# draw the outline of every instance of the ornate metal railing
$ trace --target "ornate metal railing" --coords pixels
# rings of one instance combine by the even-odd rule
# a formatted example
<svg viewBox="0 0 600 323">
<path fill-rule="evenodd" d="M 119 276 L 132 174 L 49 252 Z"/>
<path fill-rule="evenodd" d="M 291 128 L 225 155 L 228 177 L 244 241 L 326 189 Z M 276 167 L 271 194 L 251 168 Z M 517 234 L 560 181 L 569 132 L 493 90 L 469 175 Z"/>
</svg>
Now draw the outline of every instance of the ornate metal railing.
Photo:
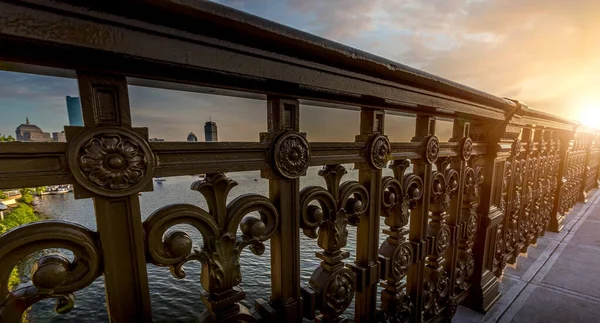
<svg viewBox="0 0 600 323">
<path fill-rule="evenodd" d="M 453 317 L 458 303 L 485 312 L 499 299 L 498 280 L 507 262 L 512 263 L 547 230 L 560 231 L 567 211 L 597 186 L 600 148 L 596 133 L 564 119 L 532 110 L 522 103 L 495 97 L 438 77 L 208 2 L 186 1 L 136 1 L 133 7 L 88 3 L 84 9 L 77 1 L 0 1 L 0 57 L 3 69 L 78 78 L 85 127 L 66 127 L 67 143 L 0 143 L 0 189 L 73 183 L 76 199 L 94 199 L 97 232 L 64 221 L 44 221 L 14 229 L 0 237 L 0 322 L 20 321 L 24 310 L 43 299 L 56 297 L 59 314 L 74 308 L 74 294 L 103 274 L 109 315 L 114 322 L 152 321 L 146 263 L 170 267 L 174 277 L 183 277 L 182 264 L 194 260 L 202 262 L 201 284 L 206 293 L 198 296 L 208 307 L 202 317 L 209 321 L 298 322 L 305 318 L 338 323 L 351 303 L 355 303 L 355 321 L 426 322 Z M 167 80 L 170 88 L 202 90 L 209 85 L 214 93 L 266 99 L 268 127 L 257 142 L 190 143 L 186 142 L 148 142 L 148 129 L 132 127 L 127 84 L 164 87 Z M 360 109 L 360 123 L 355 142 L 309 142 L 300 130 L 301 104 L 318 102 L 327 107 L 342 107 Z M 186 204 L 165 205 L 142 223 L 138 192 L 153 190 L 152 176 L 207 175 L 191 187 L 206 198 L 208 209 Z M 240 251 L 247 246 L 256 255 L 264 253 L 266 240 L 270 241 L 271 297 L 257 300 L 254 310 L 242 306 Z M 227 202 L 228 191 L 237 184 L 223 173 L 258 169 L 269 182 L 269 197 L 251 193 Z M 63 248 L 73 252 L 73 260 L 57 255 L 42 256 L 34 267 L 31 282 L 9 290 L 7 285 L 10 272 L 25 255 L 47 248 Z M 386 135 L 385 114 L 399 112 L 415 115 L 416 131 L 411 142 L 390 142 Z M 317 239 L 319 264 L 306 287 L 300 284 L 300 234 Z M 310 186 L 301 190 L 299 180 L 310 166 L 319 166 L 328 187 Z M 453 119 L 453 135 L 449 142 L 439 142 L 435 132 L 437 118 Z M 191 224 L 202 236 L 202 245 L 195 249 L 189 234 L 171 228 L 178 224 Z M 347 262 L 347 225 L 356 226 L 355 262 Z M 346 163 L 355 163 L 359 181 L 343 181 Z M 382 176 L 383 167 L 393 168 L 394 176 Z M 380 218 L 385 217 L 385 227 L 380 229 Z"/>
</svg>

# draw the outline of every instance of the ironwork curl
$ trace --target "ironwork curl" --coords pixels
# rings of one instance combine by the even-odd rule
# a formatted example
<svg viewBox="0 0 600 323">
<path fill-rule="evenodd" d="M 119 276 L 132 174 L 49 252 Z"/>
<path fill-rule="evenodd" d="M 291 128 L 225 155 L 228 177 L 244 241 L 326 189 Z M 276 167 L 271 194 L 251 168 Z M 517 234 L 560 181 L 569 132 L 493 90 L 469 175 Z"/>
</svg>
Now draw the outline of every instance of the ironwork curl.
<svg viewBox="0 0 600 323">
<path fill-rule="evenodd" d="M 238 302 L 245 295 L 237 286 L 241 281 L 240 253 L 244 247 L 250 245 L 250 249 L 254 254 L 261 255 L 265 249 L 263 242 L 269 239 L 278 229 L 279 214 L 273 203 L 266 197 L 254 194 L 243 195 L 227 203 L 228 193 L 237 183 L 220 173 L 206 175 L 206 179 L 192 183 L 191 189 L 198 191 L 204 196 L 208 205 L 208 211 L 190 204 L 173 204 L 159 209 L 149 216 L 144 223 L 150 261 L 159 266 L 169 266 L 173 275 L 177 278 L 186 277 L 182 267 L 187 261 L 196 260 L 202 262 L 201 283 L 208 294 L 203 296 L 206 302 L 219 304 L 218 308 L 210 307 L 207 315 L 215 320 L 231 320 L 252 318 Z M 201 248 L 193 248 L 191 239 L 185 232 L 179 231 L 166 232 L 176 224 L 190 224 L 202 234 L 203 242 Z M 247 215 L 253 212 L 259 212 L 260 218 Z M 241 237 L 237 235 L 238 227 L 242 232 Z"/>
<path fill-rule="evenodd" d="M 44 299 L 53 298 L 58 299 L 54 310 L 61 315 L 73 309 L 75 302 L 74 292 L 89 286 L 102 272 L 102 254 L 98 239 L 97 233 L 77 224 L 56 220 L 49 220 L 25 225 L 14 229 L 0 236 L 0 293 L 0 322 L 21 322 L 22 315 L 33 304 Z M 41 257 L 35 264 L 32 270 L 31 282 L 21 284 L 12 290 L 8 289 L 8 279 L 12 270 L 24 256 L 41 250 L 54 248 L 67 249 L 73 253 L 74 261 L 70 261 L 63 255 L 49 255 Z"/>
</svg>

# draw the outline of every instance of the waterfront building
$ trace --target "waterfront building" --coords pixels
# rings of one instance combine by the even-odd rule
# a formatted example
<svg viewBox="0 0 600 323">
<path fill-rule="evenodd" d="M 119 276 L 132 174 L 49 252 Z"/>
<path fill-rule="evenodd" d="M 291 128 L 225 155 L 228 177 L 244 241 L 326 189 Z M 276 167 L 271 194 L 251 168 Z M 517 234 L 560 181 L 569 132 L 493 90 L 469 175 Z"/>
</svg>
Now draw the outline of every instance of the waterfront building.
<svg viewBox="0 0 600 323">
<path fill-rule="evenodd" d="M 36 125 L 30 123 L 28 116 L 26 119 L 26 123 L 21 125 L 16 128 L 16 140 L 20 141 L 43 142 L 52 141 L 52 137 L 51 137 L 50 133 L 43 132 L 41 128 Z"/>
<path fill-rule="evenodd" d="M 150 137 L 149 142 L 164 142 L 165 140 L 161 138 L 151 138 Z"/>
<path fill-rule="evenodd" d="M 66 101 L 68 113 L 69 123 L 70 126 L 84 126 L 83 121 L 81 105 L 80 98 L 78 97 L 74 97 L 66 96 Z"/>
<path fill-rule="evenodd" d="M 52 135 L 52 140 L 56 142 L 66 142 L 66 139 L 65 132 L 63 131 L 59 132 L 53 132 Z"/>
<path fill-rule="evenodd" d="M 205 133 L 205 141 L 208 142 L 217 142 L 218 140 L 217 127 L 216 123 L 210 120 L 205 123 L 204 129 Z"/>
<path fill-rule="evenodd" d="M 197 142 L 198 140 L 196 135 L 192 132 L 190 132 L 187 138 L 187 141 L 190 142 Z"/>
</svg>

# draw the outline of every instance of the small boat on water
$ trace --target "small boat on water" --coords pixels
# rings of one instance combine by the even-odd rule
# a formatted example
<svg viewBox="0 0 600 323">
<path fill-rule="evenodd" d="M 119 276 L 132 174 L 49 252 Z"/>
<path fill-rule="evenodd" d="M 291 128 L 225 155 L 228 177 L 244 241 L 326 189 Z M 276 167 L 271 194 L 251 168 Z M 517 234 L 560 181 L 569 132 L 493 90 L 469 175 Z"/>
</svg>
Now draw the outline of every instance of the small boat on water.
<svg viewBox="0 0 600 323">
<path fill-rule="evenodd" d="M 70 189 L 68 185 L 59 185 L 57 186 L 51 186 L 46 190 L 47 191 L 40 194 L 43 195 L 59 195 L 66 194 L 72 191 L 72 186 Z"/>
<path fill-rule="evenodd" d="M 161 177 L 156 177 L 155 180 L 156 183 L 160 184 L 165 181 L 167 180 Z"/>
</svg>

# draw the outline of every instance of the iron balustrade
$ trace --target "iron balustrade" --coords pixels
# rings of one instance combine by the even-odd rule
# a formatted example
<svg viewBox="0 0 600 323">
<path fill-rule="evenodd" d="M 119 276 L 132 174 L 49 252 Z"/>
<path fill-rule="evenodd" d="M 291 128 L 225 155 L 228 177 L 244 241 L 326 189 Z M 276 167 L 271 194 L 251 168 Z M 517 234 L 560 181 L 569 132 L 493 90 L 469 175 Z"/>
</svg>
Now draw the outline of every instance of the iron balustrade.
<svg viewBox="0 0 600 323">
<path fill-rule="evenodd" d="M 100 3 L 28 1 L 0 1 L 0 58 L 3 69 L 78 78 L 85 127 L 65 127 L 67 143 L 0 143 L 0 189 L 73 183 L 76 199 L 94 199 L 97 232 L 66 221 L 44 221 L 19 227 L 0 236 L 0 322 L 19 322 L 25 309 L 45 298 L 57 298 L 57 313 L 71 310 L 75 301 L 73 295 L 103 274 L 109 315 L 113 322 L 152 322 L 146 263 L 170 267 L 174 277 L 183 277 L 182 265 L 193 260 L 202 262 L 201 284 L 205 292 L 197 297 L 208 307 L 201 317 L 210 322 L 299 322 L 304 318 L 337 323 L 351 318 L 358 322 L 431 322 L 452 318 L 459 303 L 485 313 L 499 299 L 498 279 L 507 263 L 512 263 L 547 230 L 560 231 L 566 212 L 598 185 L 600 143 L 596 132 L 559 117 L 536 111 L 517 101 L 496 97 L 435 76 L 216 4 L 202 1 L 133 1 L 118 7 Z M 127 85 L 165 87 L 261 99 L 266 97 L 268 127 L 257 142 L 148 142 L 148 129 L 132 127 Z M 327 107 L 361 110 L 355 142 L 310 142 L 300 130 L 301 105 L 317 102 Z M 207 200 L 207 210 L 191 204 L 175 204 L 161 207 L 142 223 L 138 193 L 153 190 L 152 177 L 208 174 L 191 186 Z M 242 306 L 240 251 L 247 246 L 254 254 L 263 254 L 266 240 L 270 240 L 271 298 L 255 300 L 254 309 Z M 55 254 L 38 259 L 30 282 L 8 291 L 8 278 L 15 265 L 27 254 L 47 248 L 65 248 L 73 253 L 74 261 Z M 236 183 L 224 173 L 259 169 L 269 183 L 269 195 L 248 194 L 227 203 L 227 194 Z M 386 135 L 385 115 L 401 112 L 415 115 L 416 132 L 410 142 L 391 142 Z M 306 286 L 300 284 L 300 234 L 316 239 L 321 261 Z M 328 185 L 300 188 L 299 180 L 310 166 L 324 166 L 320 173 Z M 453 138 L 441 143 L 435 133 L 438 118 L 453 119 Z M 348 226 L 357 226 L 356 261 L 345 261 Z M 191 224 L 203 236 L 202 248 L 194 248 L 190 235 L 170 228 L 179 224 Z M 344 181 L 347 163 L 353 163 L 359 174 L 357 181 Z M 343 315 L 351 302 L 355 302 L 354 319 Z M 395 176 L 383 176 L 383 167 L 392 167 Z M 246 216 L 257 211 L 261 217 Z"/>
</svg>

